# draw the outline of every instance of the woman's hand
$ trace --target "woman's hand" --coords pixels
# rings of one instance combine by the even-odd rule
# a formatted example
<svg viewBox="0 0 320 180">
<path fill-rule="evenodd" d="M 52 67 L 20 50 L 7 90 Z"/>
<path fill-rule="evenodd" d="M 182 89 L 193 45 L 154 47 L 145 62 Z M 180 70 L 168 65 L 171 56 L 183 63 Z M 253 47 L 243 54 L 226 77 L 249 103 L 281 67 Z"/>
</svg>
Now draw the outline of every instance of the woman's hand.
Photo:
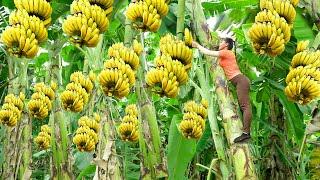
<svg viewBox="0 0 320 180">
<path fill-rule="evenodd" d="M 196 41 L 192 41 L 192 47 L 194 48 L 198 48 L 199 46 L 199 45 Z"/>
</svg>

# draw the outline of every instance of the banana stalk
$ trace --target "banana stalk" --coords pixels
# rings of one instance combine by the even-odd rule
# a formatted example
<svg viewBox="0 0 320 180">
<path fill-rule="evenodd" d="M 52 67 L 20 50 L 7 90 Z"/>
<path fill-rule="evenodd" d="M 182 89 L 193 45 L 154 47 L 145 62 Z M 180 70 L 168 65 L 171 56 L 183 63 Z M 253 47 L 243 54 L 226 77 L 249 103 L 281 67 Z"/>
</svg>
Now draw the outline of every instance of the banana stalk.
<svg viewBox="0 0 320 180">
<path fill-rule="evenodd" d="M 125 24 L 125 28 L 124 41 L 124 45 L 128 47 L 131 45 L 132 41 L 136 35 L 136 31 L 133 29 L 132 29 L 131 25 L 132 27 L 131 21 L 127 18 L 126 17 Z"/>
<path fill-rule="evenodd" d="M 178 0 L 178 6 L 177 19 L 177 23 L 176 32 L 177 36 L 181 41 L 183 38 L 184 30 L 185 10 L 185 0 Z"/>
<path fill-rule="evenodd" d="M 249 148 L 247 144 L 232 144 L 235 137 L 241 134 L 242 123 L 239 115 L 238 115 L 234 100 L 227 88 L 226 79 L 222 70 L 218 65 L 209 70 L 211 70 L 210 74 L 212 75 L 218 101 L 219 108 L 223 119 L 223 125 L 231 152 L 230 153 L 232 157 L 233 166 L 236 178 L 237 179 L 257 179 L 254 169 L 254 167 L 250 153 Z M 194 27 L 194 31 L 197 35 L 201 44 L 207 45 L 211 43 L 212 41 L 209 29 L 202 9 L 201 2 L 198 0 L 192 0 L 192 21 L 195 22 Z M 217 59 L 212 59 L 215 61 Z M 211 57 L 207 57 L 208 59 Z"/>
</svg>

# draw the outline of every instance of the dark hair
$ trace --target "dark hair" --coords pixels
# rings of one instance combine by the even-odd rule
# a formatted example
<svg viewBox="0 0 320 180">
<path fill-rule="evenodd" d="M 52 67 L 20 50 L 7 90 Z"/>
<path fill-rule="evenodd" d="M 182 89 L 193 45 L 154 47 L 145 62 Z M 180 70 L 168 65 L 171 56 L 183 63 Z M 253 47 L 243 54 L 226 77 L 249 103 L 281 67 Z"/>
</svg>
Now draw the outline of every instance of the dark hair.
<svg viewBox="0 0 320 180">
<path fill-rule="evenodd" d="M 234 43 L 234 41 L 230 38 L 224 38 L 223 41 L 225 41 L 228 45 L 228 50 L 229 50 L 233 49 Z"/>
</svg>

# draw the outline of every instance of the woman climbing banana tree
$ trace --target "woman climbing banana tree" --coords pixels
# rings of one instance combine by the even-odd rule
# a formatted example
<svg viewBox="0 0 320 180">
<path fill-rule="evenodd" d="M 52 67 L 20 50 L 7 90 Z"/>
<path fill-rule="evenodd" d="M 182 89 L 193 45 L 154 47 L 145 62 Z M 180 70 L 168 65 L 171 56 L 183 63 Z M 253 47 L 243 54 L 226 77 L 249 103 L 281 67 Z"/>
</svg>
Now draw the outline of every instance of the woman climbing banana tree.
<svg viewBox="0 0 320 180">
<path fill-rule="evenodd" d="M 57 1 L 39 0 L 2 0 L 0 6 L 1 55 L 0 68 L 1 79 L 0 92 L 0 140 L 0 179 L 234 179 L 319 179 L 317 162 L 319 158 L 319 145 L 317 101 L 320 95 L 320 71 L 319 34 L 311 26 L 318 25 L 314 2 L 291 0 L 232 1 L 160 0 L 115 1 L 111 0 L 61 0 Z M 218 32 L 227 31 L 233 38 L 218 39 Z M 218 42 L 221 48 L 211 51 Z M 303 7 L 309 15 L 302 12 Z M 238 51 L 236 56 L 232 49 Z"/>
</svg>

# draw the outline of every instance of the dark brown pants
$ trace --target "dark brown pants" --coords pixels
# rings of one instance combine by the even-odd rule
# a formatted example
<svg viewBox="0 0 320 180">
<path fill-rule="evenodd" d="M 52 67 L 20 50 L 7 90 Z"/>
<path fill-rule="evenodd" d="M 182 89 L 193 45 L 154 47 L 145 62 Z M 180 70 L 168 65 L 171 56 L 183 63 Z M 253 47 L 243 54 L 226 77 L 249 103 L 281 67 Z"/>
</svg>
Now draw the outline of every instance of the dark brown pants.
<svg viewBox="0 0 320 180">
<path fill-rule="evenodd" d="M 248 133 L 250 133 L 250 128 L 252 116 L 252 112 L 250 102 L 249 96 L 250 86 L 250 81 L 245 75 L 241 74 L 239 74 L 230 80 L 232 83 L 236 88 L 237 96 L 238 96 L 238 100 L 240 107 L 241 110 L 243 114 L 243 132 Z"/>
</svg>

